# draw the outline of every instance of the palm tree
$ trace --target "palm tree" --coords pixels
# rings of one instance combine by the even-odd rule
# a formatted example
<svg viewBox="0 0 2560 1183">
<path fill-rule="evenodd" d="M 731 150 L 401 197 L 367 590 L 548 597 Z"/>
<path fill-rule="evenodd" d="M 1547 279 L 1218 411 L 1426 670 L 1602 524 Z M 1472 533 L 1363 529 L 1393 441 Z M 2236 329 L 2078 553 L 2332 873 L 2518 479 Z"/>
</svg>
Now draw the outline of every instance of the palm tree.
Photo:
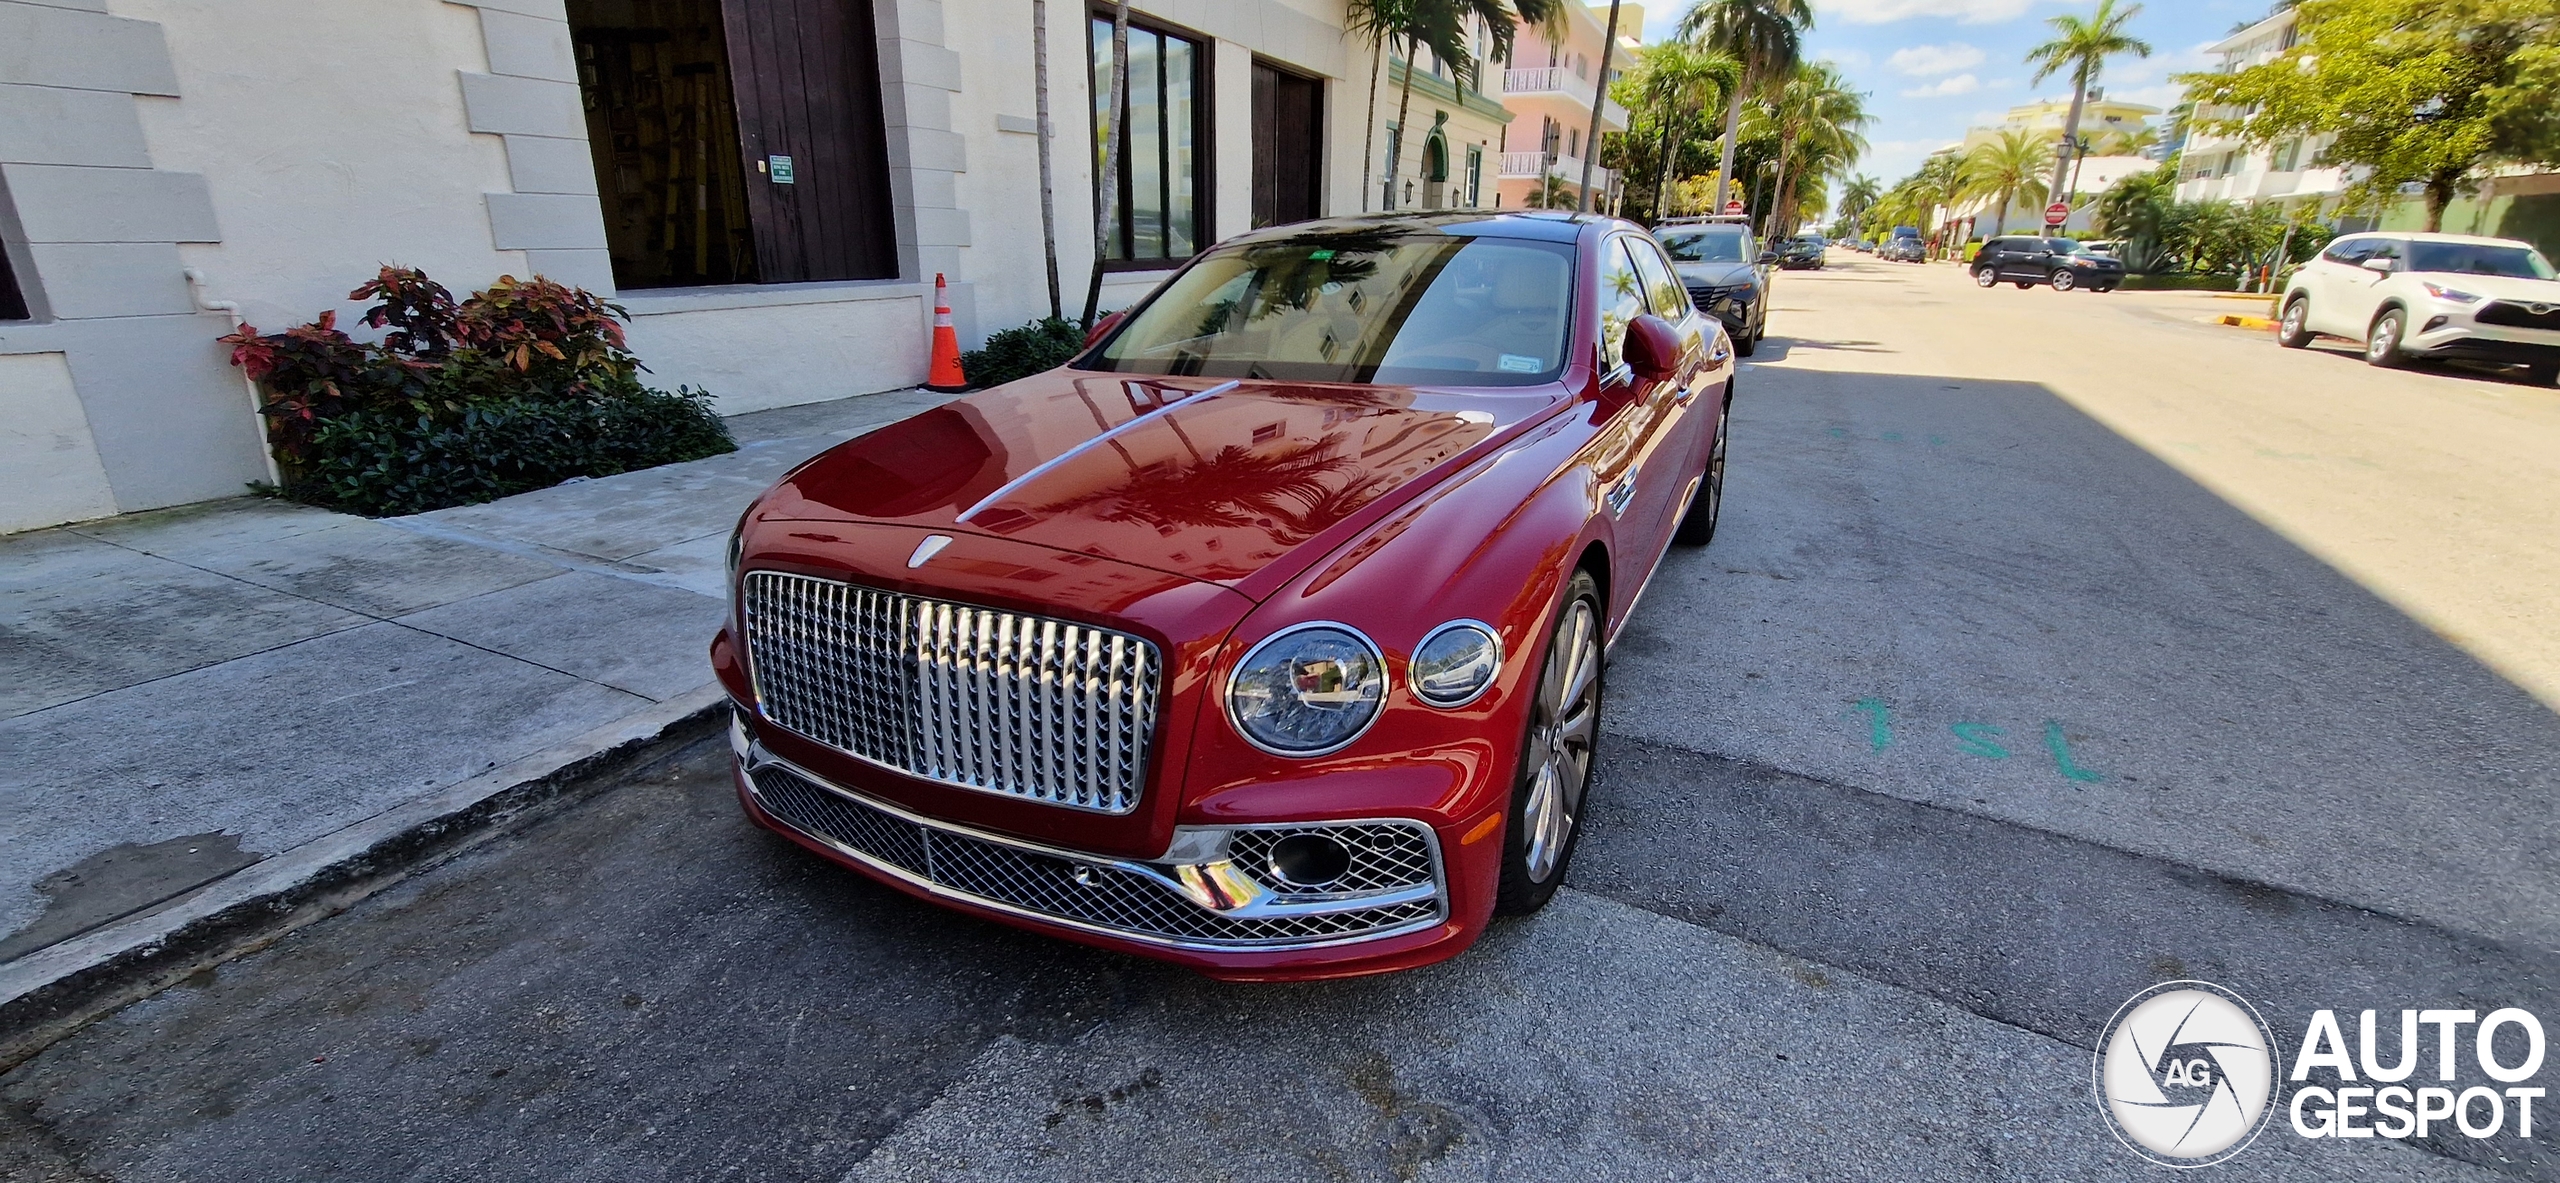
<svg viewBox="0 0 2560 1183">
<path fill-rule="evenodd" d="M 1569 184 L 1561 177 L 1551 173 L 1543 176 L 1523 200 L 1524 206 L 1528 208 L 1557 209 L 1570 209 L 1576 207 L 1576 199 Z"/>
<path fill-rule="evenodd" d="M 2105 156 L 2133 156 L 2159 144 L 2160 137 L 2157 129 L 2148 126 L 2130 130 L 2112 130 L 2102 133 L 2094 139 L 2092 155 Z"/>
<path fill-rule="evenodd" d="M 1685 124 L 1691 112 L 1703 111 L 1740 86 L 1741 69 L 1733 59 L 1677 40 L 1645 48 L 1633 78 L 1643 106 L 1652 113 L 1660 128 L 1654 208 L 1658 218 L 1667 207 L 1667 190 L 1674 168 L 1675 131 Z M 1708 207 L 1710 213 L 1722 202 L 1722 189 L 1716 189 Z"/>
<path fill-rule="evenodd" d="M 1586 146 L 1579 184 L 1578 210 L 1587 211 L 1591 208 L 1590 187 L 1593 166 L 1601 155 L 1602 119 L 1605 109 L 1610 82 L 1610 73 L 1621 12 L 1621 0 L 1610 0 L 1610 10 L 1603 41 L 1603 50 L 1599 65 L 1591 119 L 1585 141 Z"/>
<path fill-rule="evenodd" d="M 1050 320 L 1063 320 L 1052 182 L 1052 130 L 1049 98 L 1047 52 L 1047 0 L 1033 0 L 1033 27 L 1035 86 L 1035 106 L 1040 197 L 1049 313 Z"/>
<path fill-rule="evenodd" d="M 1492 57 L 1508 60 L 1513 45 L 1516 21 L 1556 28 L 1565 17 L 1565 0 L 1354 0 L 1364 11 L 1355 13 L 1355 21 L 1391 20 L 1381 34 L 1386 42 L 1402 41 L 1404 48 L 1404 67 L 1395 138 L 1386 181 L 1390 193 L 1400 175 L 1402 147 L 1413 137 L 1407 134 L 1413 76 L 1418 64 L 1418 51 L 1429 51 L 1450 70 L 1460 86 L 1476 85 L 1478 62 L 1472 53 L 1467 28 L 1470 19 L 1483 21 L 1492 44 Z"/>
<path fill-rule="evenodd" d="M 1964 196 L 1979 198 L 1992 197 L 1998 200 L 1994 234 L 2005 232 L 2005 217 L 2012 202 L 2039 179 L 2048 150 L 2047 140 L 2024 128 L 2002 130 L 1998 138 L 1981 143 L 1965 155 L 1963 170 L 1965 175 Z"/>
<path fill-rule="evenodd" d="M 1742 64 L 1742 80 L 1727 97 L 1724 140 L 1714 189 L 1719 195 L 1727 189 L 1738 138 L 1743 101 L 1747 94 L 1758 94 L 1790 72 L 1801 57 L 1802 35 L 1812 28 L 1813 15 L 1808 0 L 1696 0 L 1680 20 L 1678 33 Z"/>
<path fill-rule="evenodd" d="M 1347 13 L 1346 29 L 1370 42 L 1374 54 L 1369 89 L 1368 118 L 1364 141 L 1362 173 L 1362 211 L 1368 212 L 1374 191 L 1371 187 L 1377 117 L 1378 86 L 1387 44 L 1396 28 L 1409 19 L 1409 0 L 1351 0 Z"/>
<path fill-rule="evenodd" d="M 1938 210 L 1952 207 L 1965 194 L 1968 178 L 1961 155 L 1952 148 L 1932 154 L 1911 176 L 1896 186 L 1896 192 L 1901 195 L 1910 224 L 1921 228 L 1924 238 L 1932 237 Z"/>
<path fill-rule="evenodd" d="M 1848 90 L 1838 71 L 1823 63 L 1800 64 L 1770 99 L 1769 114 L 1779 139 L 1778 179 L 1766 226 L 1773 237 L 1792 229 L 1783 213 L 1792 207 L 1792 197 L 1802 178 L 1789 172 L 1793 156 L 1800 147 L 1834 165 L 1854 158 L 1867 147 L 1861 130 L 1868 120 L 1862 94 Z"/>
<path fill-rule="evenodd" d="M 1876 209 L 1881 196 L 1880 183 L 1872 175 L 1860 174 L 1851 178 L 1843 188 L 1838 208 L 1841 220 L 1847 227 L 1849 237 L 1862 237 L 1864 216 Z"/>
<path fill-rule="evenodd" d="M 2107 57 L 2125 53 L 2147 58 L 2152 51 L 2151 45 L 2124 32 L 2126 24 L 2143 10 L 2141 3 L 2133 3 L 2118 11 L 2115 0 L 2101 0 L 2089 19 L 2067 14 L 2047 18 L 2056 36 L 2028 51 L 2025 62 L 2038 68 L 2030 84 L 2035 85 L 2058 73 L 2071 72 L 2074 82 L 2073 97 L 2062 132 L 2062 145 L 2076 145 L 2079 124 L 2088 89 L 2097 78 Z M 2065 173 L 2071 154 L 2067 151 L 2057 152 L 2050 191 L 2052 202 L 2065 200 Z"/>
</svg>

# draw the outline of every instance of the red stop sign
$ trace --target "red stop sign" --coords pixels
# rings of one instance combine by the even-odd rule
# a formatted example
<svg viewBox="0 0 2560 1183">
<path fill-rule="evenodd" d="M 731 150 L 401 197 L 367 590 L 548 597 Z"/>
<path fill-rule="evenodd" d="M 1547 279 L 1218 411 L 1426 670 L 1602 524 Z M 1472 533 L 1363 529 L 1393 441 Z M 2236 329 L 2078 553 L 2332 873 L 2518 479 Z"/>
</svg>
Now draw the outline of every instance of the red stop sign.
<svg viewBox="0 0 2560 1183">
<path fill-rule="evenodd" d="M 2071 212 L 2071 207 L 2065 202 L 2057 201 L 2047 206 L 2044 212 L 2044 220 L 2047 225 L 2058 226 L 2066 222 Z"/>
<path fill-rule="evenodd" d="M 1741 214 L 1744 209 L 1743 203 L 1738 200 L 1729 200 L 1724 206 L 1724 212 L 1729 215 Z"/>
</svg>

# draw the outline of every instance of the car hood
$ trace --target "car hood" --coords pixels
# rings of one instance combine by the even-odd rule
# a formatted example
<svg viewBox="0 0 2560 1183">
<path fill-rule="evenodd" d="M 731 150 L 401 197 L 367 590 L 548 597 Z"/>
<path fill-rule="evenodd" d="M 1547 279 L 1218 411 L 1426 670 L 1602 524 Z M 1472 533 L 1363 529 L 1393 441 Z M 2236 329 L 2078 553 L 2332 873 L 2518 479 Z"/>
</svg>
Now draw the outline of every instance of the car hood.
<svg viewBox="0 0 2560 1183">
<path fill-rule="evenodd" d="M 1700 264 L 1677 264 L 1674 269 L 1684 284 L 1720 287 L 1738 285 L 1752 282 L 1757 278 L 1754 267 L 1747 263 L 1704 263 Z"/>
<path fill-rule="evenodd" d="M 1562 385 L 1493 391 L 1132 376 L 1061 369 L 965 397 L 842 444 L 793 471 L 758 508 L 768 520 L 864 520 L 1004 538 L 1234 587 L 1278 566 L 1284 579 L 1333 547 L 1364 518 L 1491 446 L 1566 397 Z"/>
<path fill-rule="evenodd" d="M 2409 272 L 2410 278 L 2488 298 L 2518 303 L 2537 303 L 2560 305 L 2560 281 L 2448 272 Z"/>
</svg>

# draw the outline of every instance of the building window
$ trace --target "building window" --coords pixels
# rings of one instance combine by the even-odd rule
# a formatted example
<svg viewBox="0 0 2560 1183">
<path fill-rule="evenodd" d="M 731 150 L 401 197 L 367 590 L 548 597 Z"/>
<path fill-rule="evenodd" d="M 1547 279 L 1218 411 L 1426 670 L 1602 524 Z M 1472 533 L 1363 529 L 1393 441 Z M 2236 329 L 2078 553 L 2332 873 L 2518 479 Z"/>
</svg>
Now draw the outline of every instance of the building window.
<svg viewBox="0 0 2560 1183">
<path fill-rule="evenodd" d="M 12 263 L 4 244 L 0 244 L 0 321 L 30 319 L 30 311 L 15 277 Z"/>
<path fill-rule="evenodd" d="M 1481 146 L 1470 145 L 1466 152 L 1465 193 L 1465 206 L 1476 207 L 1481 206 L 1481 186 L 1484 152 Z"/>
<path fill-rule="evenodd" d="M 875 39 L 868 0 L 781 0 L 753 5 L 706 0 L 569 0 L 566 6 L 615 283 L 621 288 L 895 277 L 897 268 Z"/>
<path fill-rule="evenodd" d="M 1208 217 L 1209 58 L 1203 43 L 1133 22 L 1128 27 L 1128 94 L 1119 101 L 1125 132 L 1115 177 L 1117 227 L 1105 258 L 1136 268 L 1181 261 L 1197 252 Z M 1092 20 L 1091 62 L 1097 154 L 1111 103 L 1112 23 L 1106 16 Z"/>
</svg>

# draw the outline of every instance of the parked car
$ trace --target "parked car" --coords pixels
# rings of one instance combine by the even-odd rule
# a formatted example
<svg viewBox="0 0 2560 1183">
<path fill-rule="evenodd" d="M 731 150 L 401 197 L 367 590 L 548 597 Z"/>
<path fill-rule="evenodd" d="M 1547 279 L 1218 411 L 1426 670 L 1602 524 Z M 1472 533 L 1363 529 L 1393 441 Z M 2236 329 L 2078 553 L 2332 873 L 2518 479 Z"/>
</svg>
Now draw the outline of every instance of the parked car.
<svg viewBox="0 0 2560 1183">
<path fill-rule="evenodd" d="M 2112 257 L 2091 252 L 2073 239 L 2032 236 L 2001 236 L 1985 241 L 1971 263 L 1971 273 L 1978 286 L 1988 288 L 2007 281 L 2022 289 L 2044 284 L 2059 292 L 2080 288 L 2104 293 L 2121 286 L 2126 272 L 2122 263 Z"/>
<path fill-rule="evenodd" d="M 2413 359 L 2459 359 L 2525 365 L 2533 381 L 2548 386 L 2560 380 L 2560 282 L 2551 263 L 2529 243 L 2506 239 L 2434 233 L 2372 233 L 2343 236 L 2295 272 L 2283 291 L 2278 343 L 2299 349 L 2318 336 L 2336 336 L 2361 343 L 2367 362 L 2392 367 Z"/>
<path fill-rule="evenodd" d="M 1722 321 L 1741 356 L 1752 356 L 1765 332 L 1772 270 L 1779 256 L 1762 248 L 1748 226 L 1738 220 L 1678 219 L 1657 226 L 1656 233 L 1673 262 L 1676 273 L 1695 304 Z"/>
<path fill-rule="evenodd" d="M 1828 243 L 1820 235 L 1800 235 L 1785 242 L 1778 252 L 1777 266 L 1785 270 L 1820 269 L 1824 266 Z"/>
<path fill-rule="evenodd" d="M 1926 262 L 1927 252 L 1922 240 L 1915 237 L 1896 237 L 1876 249 L 1876 256 L 1879 260 L 1918 263 Z"/>
<path fill-rule="evenodd" d="M 1105 320 L 1067 366 L 967 396 L 842 444 L 795 469 L 747 508 L 729 550 L 732 607 L 711 656 L 732 703 L 736 786 L 747 815 L 809 850 L 909 894 L 1004 923 L 1238 979 L 1299 979 L 1396 970 L 1455 956 L 1499 913 L 1537 910 L 1569 872 L 1600 727 L 1604 656 L 1668 547 L 1706 544 L 1719 516 L 1734 349 L 1719 321 L 1695 309 L 1653 236 L 1615 218 L 1529 211 L 1346 218 L 1260 230 L 1203 252 L 1128 313 Z"/>
</svg>

